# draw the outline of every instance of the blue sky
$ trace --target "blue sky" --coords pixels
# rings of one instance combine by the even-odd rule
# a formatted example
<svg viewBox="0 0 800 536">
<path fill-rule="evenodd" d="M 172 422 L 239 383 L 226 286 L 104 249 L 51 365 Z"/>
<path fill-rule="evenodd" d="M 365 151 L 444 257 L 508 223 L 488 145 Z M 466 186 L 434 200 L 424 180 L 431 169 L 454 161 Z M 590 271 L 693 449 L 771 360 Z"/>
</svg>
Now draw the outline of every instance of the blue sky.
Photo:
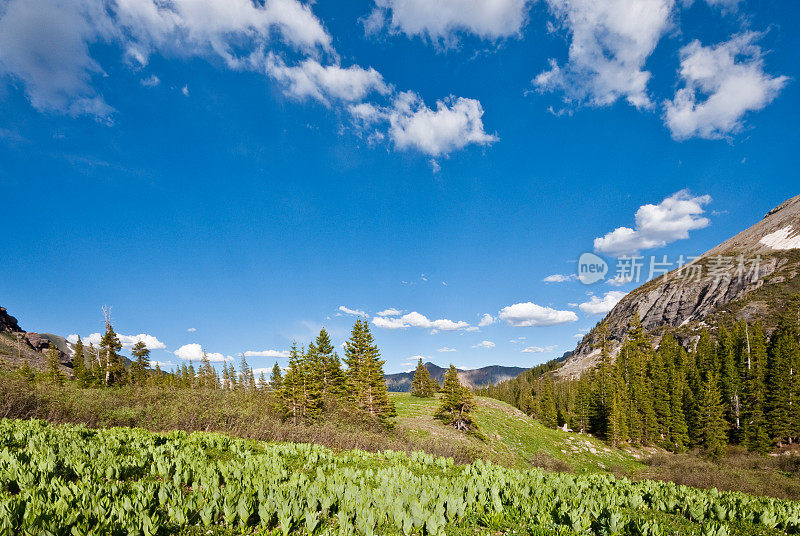
<svg viewBox="0 0 800 536">
<path fill-rule="evenodd" d="M 112 306 L 116 331 L 128 336 L 147 335 L 155 360 L 175 364 L 203 349 L 221 359 L 248 351 L 253 367 L 269 367 L 295 340 L 304 345 L 323 324 L 340 344 L 358 314 L 367 315 L 391 373 L 407 369 L 414 356 L 467 367 L 495 364 L 531 366 L 564 353 L 634 284 L 585 286 L 572 277 L 579 254 L 596 250 L 613 265 L 620 254 L 695 256 L 755 222 L 769 209 L 797 193 L 799 8 L 789 1 L 547 0 L 377 0 L 373 2 L 210 0 L 57 0 L 1 0 L 0 9 L 0 171 L 3 199 L 1 302 L 27 330 L 87 336 L 102 329 L 101 305 Z"/>
</svg>

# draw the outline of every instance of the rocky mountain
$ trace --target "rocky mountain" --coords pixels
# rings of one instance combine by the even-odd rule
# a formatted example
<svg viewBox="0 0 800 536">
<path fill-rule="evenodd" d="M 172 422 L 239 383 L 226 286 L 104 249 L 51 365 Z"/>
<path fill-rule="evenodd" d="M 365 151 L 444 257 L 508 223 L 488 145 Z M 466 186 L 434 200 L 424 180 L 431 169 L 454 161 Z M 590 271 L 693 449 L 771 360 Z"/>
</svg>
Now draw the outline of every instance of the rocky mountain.
<svg viewBox="0 0 800 536">
<path fill-rule="evenodd" d="M 639 287 L 624 297 L 604 319 L 601 323 L 581 340 L 574 353 L 558 371 L 559 376 L 577 375 L 596 364 L 602 332 L 606 333 L 612 348 L 618 347 L 627 332 L 629 321 L 637 313 L 644 327 L 655 334 L 667 327 L 675 329 L 677 337 L 688 344 L 695 338 L 702 327 L 715 325 L 719 322 L 739 319 L 763 321 L 768 330 L 772 328 L 790 299 L 800 294 L 800 195 L 783 203 L 766 214 L 762 220 L 682 267 L 661 276 Z"/>
<path fill-rule="evenodd" d="M 462 384 L 468 387 L 476 387 L 484 385 L 493 384 L 516 377 L 527 369 L 525 368 L 494 365 L 475 369 L 464 370 L 457 368 L 459 379 Z M 408 392 L 411 388 L 411 384 L 414 373 L 412 372 L 385 375 L 388 390 L 395 392 Z M 423 363 L 433 379 L 442 385 L 444 376 L 448 369 L 440 367 L 432 362 Z"/>
<path fill-rule="evenodd" d="M 16 318 L 8 314 L 6 309 L 4 307 L 0 307 L 0 333 L 19 333 L 23 331 L 19 326 Z"/>
</svg>

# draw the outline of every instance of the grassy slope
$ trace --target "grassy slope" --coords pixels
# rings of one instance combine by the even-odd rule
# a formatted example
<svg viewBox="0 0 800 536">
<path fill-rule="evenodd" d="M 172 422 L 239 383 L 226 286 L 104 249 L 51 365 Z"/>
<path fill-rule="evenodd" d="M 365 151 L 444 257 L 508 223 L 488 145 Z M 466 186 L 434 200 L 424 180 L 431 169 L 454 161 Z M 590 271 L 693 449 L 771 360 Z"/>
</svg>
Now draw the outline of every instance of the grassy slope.
<svg viewBox="0 0 800 536">
<path fill-rule="evenodd" d="M 483 441 L 475 437 L 466 435 L 444 425 L 432 417 L 439 402 L 435 399 L 420 399 L 405 393 L 392 393 L 391 396 L 396 405 L 398 413 L 398 431 L 421 438 L 435 437 L 465 443 L 481 457 L 491 459 L 507 466 L 526 468 L 536 465 L 550 469 L 573 470 L 580 473 L 601 471 L 614 469 L 626 472 L 635 471 L 643 467 L 631 452 L 611 448 L 599 440 L 585 435 L 547 428 L 506 403 L 490 398 L 476 397 L 476 421 L 487 440 Z"/>
</svg>

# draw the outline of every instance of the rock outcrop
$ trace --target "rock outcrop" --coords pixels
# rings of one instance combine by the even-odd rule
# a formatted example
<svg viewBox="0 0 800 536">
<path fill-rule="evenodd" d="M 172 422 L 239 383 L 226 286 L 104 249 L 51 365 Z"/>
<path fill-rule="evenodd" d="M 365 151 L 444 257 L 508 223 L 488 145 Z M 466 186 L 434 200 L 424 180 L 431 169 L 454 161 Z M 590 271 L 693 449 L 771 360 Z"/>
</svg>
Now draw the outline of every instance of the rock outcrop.
<svg viewBox="0 0 800 536">
<path fill-rule="evenodd" d="M 724 317 L 749 320 L 765 320 L 768 326 L 789 299 L 800 290 L 800 196 L 796 196 L 770 211 L 761 221 L 709 251 L 685 266 L 646 283 L 623 298 L 598 326 L 582 339 L 574 353 L 558 371 L 561 376 L 578 375 L 596 364 L 600 340 L 604 331 L 613 349 L 618 346 L 626 335 L 630 319 L 638 314 L 644 328 L 657 334 L 661 328 L 673 327 L 689 341 L 694 335 L 693 330 Z"/>
<path fill-rule="evenodd" d="M 8 314 L 4 307 L 0 307 L 0 333 L 20 333 L 24 331 L 19 327 L 18 322 L 16 318 Z"/>
</svg>

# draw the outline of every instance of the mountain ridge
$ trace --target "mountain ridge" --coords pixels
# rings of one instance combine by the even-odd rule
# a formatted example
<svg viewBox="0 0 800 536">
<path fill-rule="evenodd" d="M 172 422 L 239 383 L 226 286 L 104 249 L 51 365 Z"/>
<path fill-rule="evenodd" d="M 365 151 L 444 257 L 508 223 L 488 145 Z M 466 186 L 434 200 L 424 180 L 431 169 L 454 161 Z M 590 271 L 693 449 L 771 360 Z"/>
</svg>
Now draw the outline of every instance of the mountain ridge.
<svg viewBox="0 0 800 536">
<path fill-rule="evenodd" d="M 678 338 L 688 345 L 697 338 L 699 329 L 727 320 L 761 320 L 770 331 L 785 305 L 800 289 L 800 194 L 773 208 L 759 221 L 685 265 L 644 284 L 627 294 L 598 325 L 579 342 L 573 354 L 556 373 L 561 377 L 577 376 L 597 364 L 600 343 L 604 333 L 614 353 L 626 336 L 630 319 L 637 314 L 645 329 L 657 335 L 659 330 L 669 328 L 675 330 Z M 730 267 L 728 276 L 714 277 L 697 275 L 710 273 L 723 265 Z"/>
<path fill-rule="evenodd" d="M 495 384 L 501 381 L 514 378 L 529 368 L 495 365 L 490 365 L 476 369 L 457 369 L 458 376 L 461 383 L 470 388 L 488 384 Z M 411 388 L 411 383 L 414 371 L 390 374 L 384 375 L 389 392 L 409 392 Z M 444 376 L 448 369 L 427 361 L 424 365 L 434 380 L 442 384 Z"/>
</svg>

